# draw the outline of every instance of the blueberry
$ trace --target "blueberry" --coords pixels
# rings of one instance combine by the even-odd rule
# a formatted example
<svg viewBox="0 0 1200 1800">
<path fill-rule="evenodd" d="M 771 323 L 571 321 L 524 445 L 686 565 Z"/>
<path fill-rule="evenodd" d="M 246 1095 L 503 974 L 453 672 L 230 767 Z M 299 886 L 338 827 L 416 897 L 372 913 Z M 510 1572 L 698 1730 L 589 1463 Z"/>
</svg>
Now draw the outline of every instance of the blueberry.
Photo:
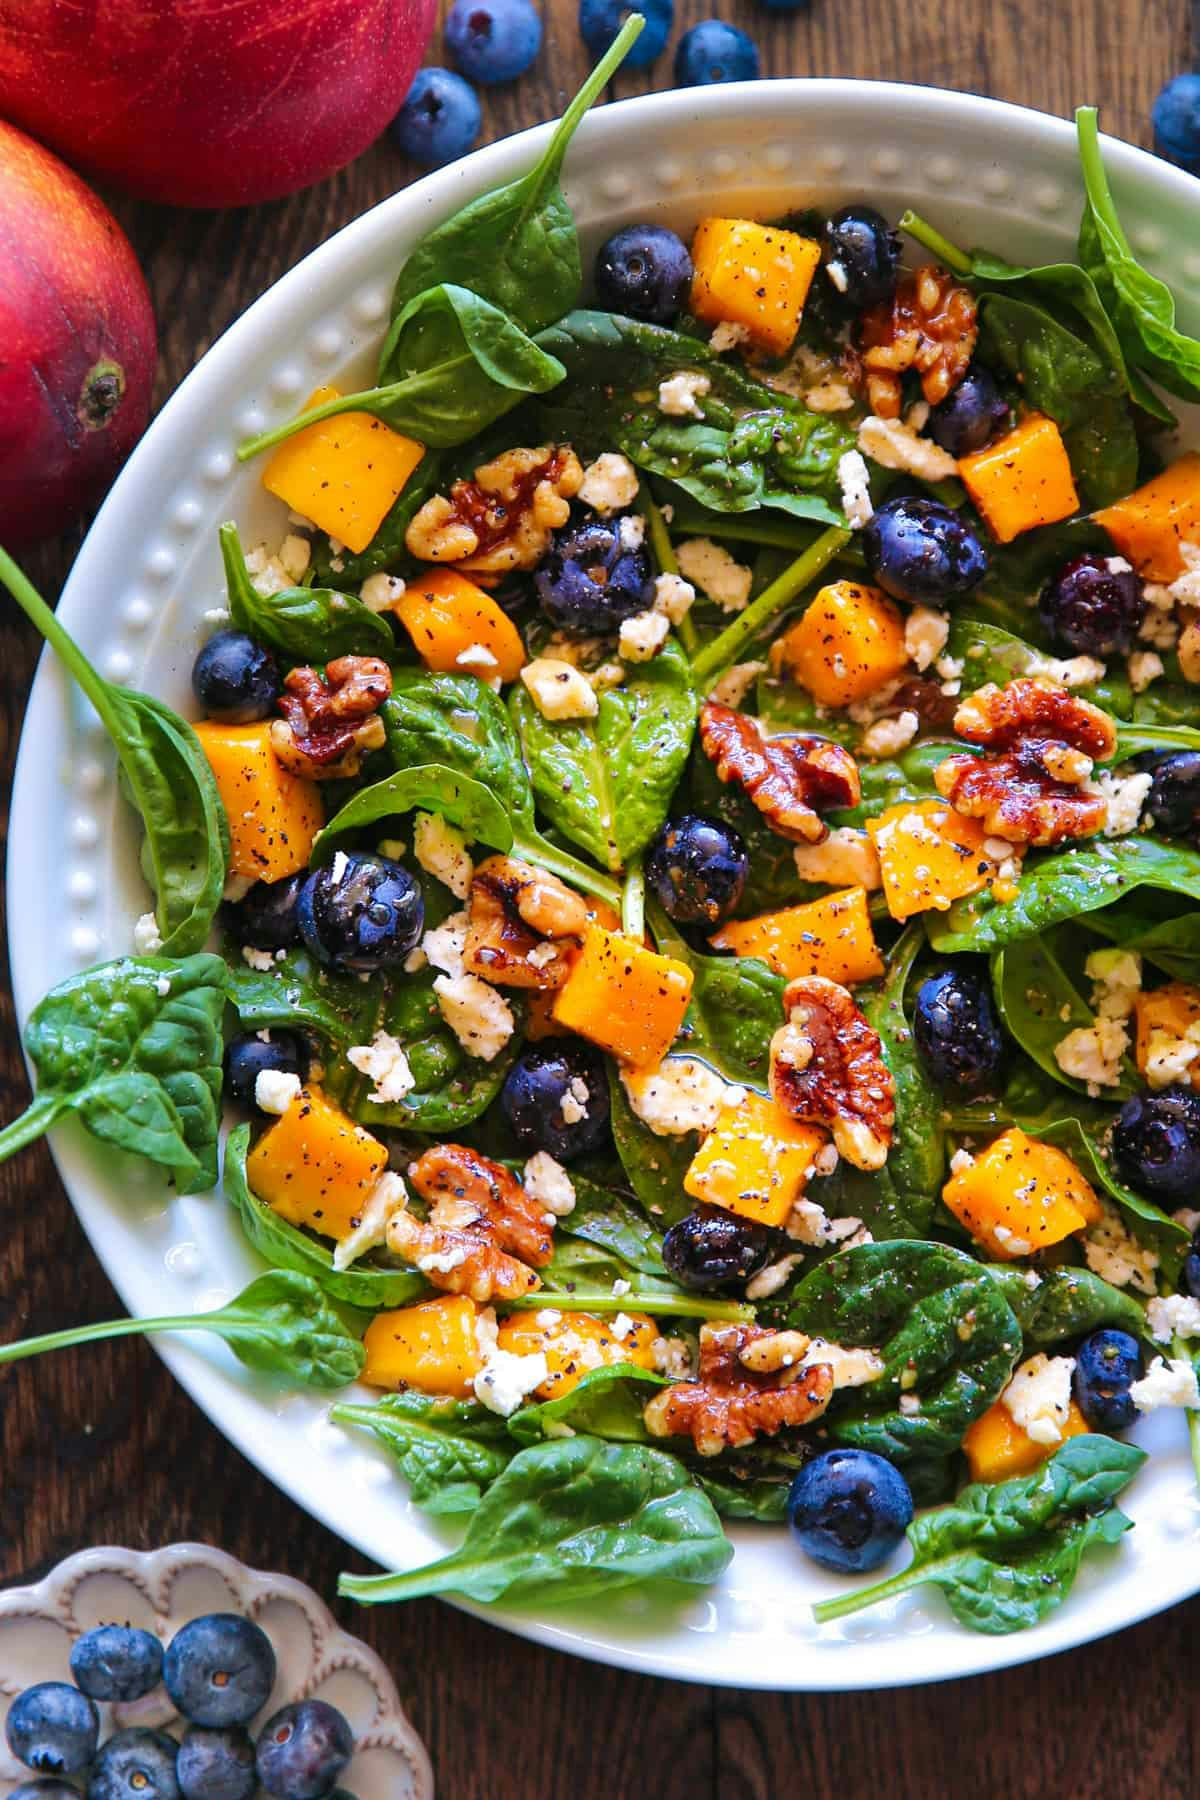
<svg viewBox="0 0 1200 1800">
<path fill-rule="evenodd" d="M 83 1634 L 73 1646 L 70 1657 L 71 1674 L 81 1691 L 95 1701 L 133 1701 L 149 1693 L 159 1682 L 162 1674 L 163 1652 L 159 1639 L 148 1631 L 109 1623 Z"/>
<path fill-rule="evenodd" d="M 1155 760 L 1151 787 L 1144 806 L 1146 818 L 1159 830 L 1173 836 L 1200 838 L 1200 751 L 1184 751 Z"/>
<path fill-rule="evenodd" d="M 101 1748 L 96 1758 L 87 1788 L 87 1800 L 183 1800 L 176 1772 L 177 1745 L 169 1735 L 161 1731 L 138 1728 L 118 1731 Z"/>
<path fill-rule="evenodd" d="M 1039 616 L 1056 648 L 1070 655 L 1082 654 L 1102 657 L 1117 652 L 1129 652 L 1146 612 L 1143 582 L 1128 566 L 1113 571 L 1107 556 L 1089 552 L 1071 560 L 1043 586 L 1038 603 Z"/>
<path fill-rule="evenodd" d="M 1166 1206 L 1190 1203 L 1200 1185 L 1200 1094 L 1189 1087 L 1169 1086 L 1156 1092 L 1137 1094 L 1124 1104 L 1113 1127 L 1111 1144 L 1115 1170 L 1121 1182 Z"/>
<path fill-rule="evenodd" d="M 601 57 L 610 46 L 628 17 L 635 10 L 642 14 L 647 23 L 626 56 L 623 66 L 630 69 L 646 67 L 660 54 L 666 43 L 674 20 L 674 0 L 639 0 L 636 6 L 621 0 L 580 0 L 578 15 L 580 33 L 587 47 L 595 58 Z"/>
<path fill-rule="evenodd" d="M 18 1760 L 39 1773 L 50 1775 L 73 1775 L 85 1770 L 94 1757 L 99 1734 L 99 1715 L 92 1701 L 71 1684 L 50 1681 L 31 1686 L 16 1697 L 8 1712 L 5 1729 L 8 1746 Z"/>
<path fill-rule="evenodd" d="M 193 1726 L 185 1734 L 178 1753 L 177 1774 L 183 1800 L 251 1800 L 257 1789 L 255 1746 L 249 1734 L 243 1727 L 211 1728 Z"/>
<path fill-rule="evenodd" d="M 523 74 L 536 58 L 542 39 L 542 18 L 531 0 L 454 0 L 445 22 L 445 40 L 460 69 L 469 80 L 487 84 L 511 81 Z"/>
<path fill-rule="evenodd" d="M 744 841 L 736 829 L 722 821 L 687 813 L 665 823 L 652 842 L 645 858 L 645 876 L 657 899 L 671 919 L 680 924 L 716 924 L 732 915 L 742 897 L 749 871 L 749 857 Z"/>
<path fill-rule="evenodd" d="M 267 1701 L 275 1680 L 277 1660 L 270 1640 L 258 1625 L 237 1614 L 202 1615 L 182 1627 L 172 1640 L 165 1656 L 164 1679 L 171 1701 L 189 1721 L 198 1725 L 221 1727 L 247 1724 Z"/>
<path fill-rule="evenodd" d="M 1193 1236 L 1188 1253 L 1183 1263 L 1181 1284 L 1185 1292 L 1192 1297 L 1200 1300 L 1200 1230 Z"/>
<path fill-rule="evenodd" d="M 595 262 L 594 281 L 599 304 L 607 310 L 662 325 L 671 324 L 687 300 L 694 270 L 687 247 L 675 233 L 657 224 L 631 225 L 619 230 L 601 246 Z"/>
<path fill-rule="evenodd" d="M 263 720 L 271 714 L 281 691 L 279 670 L 273 655 L 247 634 L 239 631 L 223 630 L 210 638 L 196 657 L 192 671 L 192 686 L 197 700 L 209 718 L 225 723 L 242 724 Z"/>
<path fill-rule="evenodd" d="M 622 621 L 653 605 L 654 589 L 648 552 L 640 546 L 623 541 L 620 518 L 602 520 L 589 515 L 559 531 L 536 574 L 535 584 L 544 614 L 556 628 L 575 636 L 602 635 L 616 631 Z"/>
<path fill-rule="evenodd" d="M 1132 1383 L 1142 1377 L 1144 1370 L 1142 1350 L 1136 1338 L 1122 1330 L 1107 1328 L 1096 1331 L 1078 1346 L 1072 1384 L 1075 1399 L 1088 1424 L 1095 1431 L 1106 1432 L 1125 1429 L 1135 1422 L 1138 1412 L 1129 1392 Z"/>
<path fill-rule="evenodd" d="M 707 19 L 691 28 L 679 41 L 674 58 L 674 79 L 679 86 L 720 84 L 755 79 L 759 74 L 759 52 L 753 40 L 740 29 L 716 19 Z"/>
<path fill-rule="evenodd" d="M 827 221 L 824 232 L 826 269 L 833 287 L 852 310 L 860 311 L 892 298 L 895 290 L 899 257 L 899 239 L 879 212 L 866 205 L 851 205 L 836 211 Z"/>
<path fill-rule="evenodd" d="M 480 133 L 482 117 L 479 99 L 470 84 L 455 72 L 441 67 L 431 67 L 418 70 L 404 104 L 388 128 L 397 149 L 423 166 L 434 167 L 449 163 L 468 152 Z"/>
<path fill-rule="evenodd" d="M 577 1041 L 555 1040 L 525 1048 L 510 1069 L 500 1093 L 499 1107 L 521 1149 L 527 1152 L 545 1151 L 561 1162 L 569 1162 L 598 1148 L 607 1138 L 610 1114 L 609 1091 L 603 1059 L 597 1051 Z"/>
<path fill-rule="evenodd" d="M 307 875 L 298 873 L 274 882 L 256 882 L 240 901 L 227 903 L 224 909 L 224 921 L 230 934 L 238 944 L 271 951 L 291 948 L 301 942 L 296 906 Z"/>
<path fill-rule="evenodd" d="M 401 964 L 420 940 L 424 927 L 424 902 L 418 881 L 404 866 L 379 855 L 339 852 L 331 863 L 311 875 L 303 885 L 296 910 L 304 944 L 318 962 L 343 972 L 369 973 Z"/>
<path fill-rule="evenodd" d="M 877 1567 L 900 1543 L 915 1511 L 907 1481 L 891 1463 L 875 1453 L 851 1447 L 819 1453 L 797 1473 L 788 1496 L 788 1519 L 797 1540 L 808 1555 L 823 1566 L 843 1572 L 863 1572 Z"/>
<path fill-rule="evenodd" d="M 1155 99 L 1152 111 L 1155 149 L 1159 155 L 1193 174 L 1200 173 L 1200 73 L 1183 73 L 1173 78 L 1164 85 Z"/>
<path fill-rule="evenodd" d="M 931 409 L 927 426 L 928 434 L 946 452 L 957 458 L 982 449 L 1008 420 L 1010 410 L 989 370 L 974 362 L 949 395 Z"/>
<path fill-rule="evenodd" d="M 950 508 L 932 499 L 901 496 L 883 502 L 861 533 L 866 564 L 873 580 L 893 597 L 915 604 L 942 605 L 949 599 L 970 593 L 982 580 L 989 565 L 986 551 L 971 527 Z"/>
<path fill-rule="evenodd" d="M 265 1041 L 254 1032 L 237 1035 L 226 1046 L 224 1061 L 225 1090 L 232 1099 L 246 1106 L 254 1106 L 257 1077 L 262 1072 L 276 1072 L 297 1075 L 303 1084 L 307 1079 L 310 1059 L 306 1042 L 298 1035 L 283 1029 L 275 1029 Z"/>
<path fill-rule="evenodd" d="M 700 1206 L 677 1222 L 667 1231 L 663 1245 L 663 1262 L 669 1274 L 681 1286 L 695 1292 L 711 1291 L 747 1280 L 764 1265 L 770 1253 L 771 1239 L 767 1230 L 718 1207 Z"/>
<path fill-rule="evenodd" d="M 313 1699 L 285 1706 L 270 1719 L 259 1736 L 257 1751 L 258 1776 L 268 1793 L 282 1800 L 319 1800 L 327 1794 L 353 1753 L 354 1739 L 350 1725 L 339 1710 L 325 1702 Z"/>
<path fill-rule="evenodd" d="M 995 1087 L 1004 1061 L 1005 1047 L 990 987 L 986 979 L 960 966 L 945 968 L 925 979 L 916 993 L 913 1017 L 914 1044 L 933 1081 L 939 1086 L 956 1090 L 961 1095 L 975 1095 Z"/>
<path fill-rule="evenodd" d="M 22 1783 L 9 1794 L 8 1800 L 79 1800 L 79 1790 L 73 1785 L 51 1778 L 46 1778 Z"/>
</svg>

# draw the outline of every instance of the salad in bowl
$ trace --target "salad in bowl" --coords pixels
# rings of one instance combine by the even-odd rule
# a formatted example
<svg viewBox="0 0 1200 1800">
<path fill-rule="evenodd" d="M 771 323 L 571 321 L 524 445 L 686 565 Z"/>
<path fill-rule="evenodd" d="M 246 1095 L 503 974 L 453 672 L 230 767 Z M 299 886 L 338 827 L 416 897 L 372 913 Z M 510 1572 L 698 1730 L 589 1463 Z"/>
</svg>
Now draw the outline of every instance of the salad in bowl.
<svg viewBox="0 0 1200 1800">
<path fill-rule="evenodd" d="M 127 955 L 71 978 L 35 1008 L 26 1035 L 39 1093 L 0 1141 L 8 1154 L 66 1114 L 196 1193 L 214 1186 L 268 1270 L 221 1312 L 111 1329 L 213 1328 L 252 1366 L 340 1395 L 331 1418 L 391 1451 L 414 1505 L 466 1528 L 461 1546 L 428 1567 L 343 1582 L 367 1602 L 441 1591 L 542 1604 L 645 1582 L 711 1583 L 733 1555 L 723 1520 L 791 1526 L 781 1549 L 842 1575 L 880 1569 L 908 1535 L 912 1561 L 873 1587 L 831 1582 L 822 1620 L 931 1582 L 964 1626 L 997 1634 L 1037 1623 L 1066 1598 L 1085 1554 L 1129 1529 L 1118 1501 L 1144 1461 L 1138 1419 L 1170 1408 L 1196 1437 L 1200 1332 L 1200 749 L 1200 457 L 1177 449 L 1171 401 L 1200 398 L 1200 345 L 1176 329 L 1171 294 L 1135 261 L 1107 186 L 1092 112 L 1077 121 L 1086 194 L 1077 261 L 1027 268 L 952 242 L 920 215 L 889 222 L 873 199 L 765 218 L 711 213 L 685 237 L 633 218 L 604 241 L 588 278 L 558 172 L 572 133 L 639 27 L 631 20 L 530 171 L 435 226 L 402 263 L 373 388 L 332 390 L 241 447 L 278 503 L 278 531 L 262 543 L 221 527 L 227 605 L 194 648 L 192 718 L 100 676 L 7 557 L 0 574 L 98 711 L 145 829 L 142 865 L 155 893 Z"/>
</svg>

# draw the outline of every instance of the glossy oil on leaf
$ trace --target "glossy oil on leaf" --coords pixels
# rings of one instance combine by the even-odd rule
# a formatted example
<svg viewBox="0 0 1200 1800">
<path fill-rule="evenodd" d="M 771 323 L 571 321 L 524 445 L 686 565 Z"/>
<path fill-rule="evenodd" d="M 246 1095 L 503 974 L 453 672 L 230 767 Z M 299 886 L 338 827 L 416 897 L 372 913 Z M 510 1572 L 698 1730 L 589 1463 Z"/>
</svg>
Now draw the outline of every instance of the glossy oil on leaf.
<svg viewBox="0 0 1200 1800">
<path fill-rule="evenodd" d="M 516 1449 L 501 1418 L 474 1402 L 406 1391 L 389 1395 L 369 1405 L 340 1403 L 331 1409 L 330 1416 L 339 1425 L 359 1427 L 372 1433 L 392 1458 L 407 1484 L 411 1503 L 434 1516 L 472 1514 L 489 1485 L 504 1471 Z"/>
</svg>

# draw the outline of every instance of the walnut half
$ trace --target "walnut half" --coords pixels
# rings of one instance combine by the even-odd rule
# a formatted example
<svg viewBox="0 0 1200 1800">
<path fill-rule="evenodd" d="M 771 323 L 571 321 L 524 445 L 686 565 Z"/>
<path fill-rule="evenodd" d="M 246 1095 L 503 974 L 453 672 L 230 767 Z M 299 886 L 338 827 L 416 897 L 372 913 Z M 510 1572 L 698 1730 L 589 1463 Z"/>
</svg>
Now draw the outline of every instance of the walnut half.
<svg viewBox="0 0 1200 1800">
<path fill-rule="evenodd" d="M 796 1332 L 773 1333 L 753 1325 L 704 1325 L 700 1329 L 698 1370 L 694 1380 L 676 1383 L 659 1391 L 643 1410 L 648 1431 L 655 1437 L 689 1436 L 699 1454 L 708 1457 L 747 1445 L 761 1435 L 774 1436 L 784 1428 L 804 1426 L 823 1415 L 834 1388 L 832 1368 L 820 1362 L 804 1369 L 800 1363 L 809 1340 Z"/>
<path fill-rule="evenodd" d="M 546 1213 L 505 1167 L 465 1146 L 449 1144 L 429 1148 L 408 1170 L 411 1185 L 430 1207 L 427 1222 L 404 1211 L 393 1216 L 387 1227 L 387 1247 L 419 1270 L 433 1286 L 447 1292 L 465 1294 L 482 1304 L 494 1299 L 511 1299 L 538 1289 L 540 1282 L 534 1270 L 549 1262 L 554 1247 Z"/>
<path fill-rule="evenodd" d="M 740 786 L 776 834 L 795 842 L 818 843 L 830 832 L 820 813 L 855 807 L 861 798 L 861 784 L 855 759 L 841 746 L 820 737 L 799 734 L 765 739 L 757 719 L 710 700 L 700 708 L 699 739 L 720 780 Z"/>
<path fill-rule="evenodd" d="M 847 989 L 827 978 L 812 976 L 791 981 L 785 990 L 783 1000 L 787 1023 L 774 1035 L 770 1048 L 770 1090 L 776 1102 L 797 1119 L 829 1126 L 838 1153 L 859 1168 L 873 1170 L 884 1166 L 890 1145 L 895 1121 L 895 1084 L 883 1056 L 880 1036 L 868 1023 Z"/>
<path fill-rule="evenodd" d="M 293 668 L 284 678 L 284 691 L 278 703 L 283 719 L 272 721 L 270 736 L 273 750 L 282 764 L 292 773 L 315 781 L 354 776 L 359 772 L 363 755 L 384 745 L 386 733 L 377 710 L 392 693 L 391 671 L 386 661 L 375 657 L 345 656 L 327 663 L 324 675 L 310 665 Z"/>
<path fill-rule="evenodd" d="M 880 418 L 898 418 L 902 408 L 902 374 L 911 369 L 918 371 L 925 400 L 932 406 L 944 399 L 965 374 L 977 341 L 977 304 L 972 292 L 937 265 L 927 265 L 900 278 L 892 302 L 883 302 L 863 315 L 859 333 L 859 347 L 872 411 Z"/>
<path fill-rule="evenodd" d="M 416 512 L 407 529 L 405 543 L 410 554 L 424 561 L 455 564 L 467 572 L 496 575 L 535 568 L 549 546 L 552 533 L 568 523 L 571 499 L 579 492 L 584 472 L 571 447 L 553 445 L 509 450 L 475 470 L 473 479 L 454 482 L 448 495 L 435 495 Z"/>
<path fill-rule="evenodd" d="M 575 952 L 588 925 L 586 902 L 555 876 L 511 857 L 496 855 L 476 866 L 470 890 L 469 921 L 464 953 L 465 966 L 476 975 L 499 985 L 544 990 L 559 988 L 566 980 Z"/>
</svg>

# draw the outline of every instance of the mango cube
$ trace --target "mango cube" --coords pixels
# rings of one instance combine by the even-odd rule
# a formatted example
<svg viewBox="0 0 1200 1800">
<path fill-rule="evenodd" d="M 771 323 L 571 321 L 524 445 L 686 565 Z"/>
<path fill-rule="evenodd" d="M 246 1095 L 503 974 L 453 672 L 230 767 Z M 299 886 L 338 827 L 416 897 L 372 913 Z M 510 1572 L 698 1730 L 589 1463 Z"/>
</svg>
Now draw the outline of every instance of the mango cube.
<svg viewBox="0 0 1200 1800">
<path fill-rule="evenodd" d="M 593 1369 L 629 1363 L 646 1370 L 655 1368 L 653 1345 L 661 1333 L 654 1319 L 636 1312 L 625 1315 L 626 1329 L 618 1336 L 611 1320 L 549 1307 L 533 1313 L 519 1312 L 499 1321 L 498 1348 L 517 1355 L 545 1354 L 549 1377 L 533 1391 L 539 1399 L 553 1399 L 568 1393 Z"/>
<path fill-rule="evenodd" d="M 506 684 L 514 680 L 526 659 L 521 635 L 496 601 L 479 586 L 449 569 L 432 570 L 410 580 L 395 610 L 427 668 L 443 672 L 476 674 L 484 679 L 496 675 Z"/>
<path fill-rule="evenodd" d="M 1062 1151 L 1012 1127 L 950 1177 L 941 1194 L 945 1204 L 973 1236 L 1000 1260 L 1015 1260 L 1063 1240 L 1102 1218 L 1101 1202 L 1072 1159 Z"/>
<path fill-rule="evenodd" d="M 1172 1081 L 1186 1080 L 1200 1088 L 1200 989 L 1176 980 L 1150 992 L 1139 992 L 1133 1001 L 1136 1024 L 1135 1060 L 1139 1071 L 1153 1087 L 1162 1087 Z"/>
<path fill-rule="evenodd" d="M 981 822 L 961 816 L 943 802 L 932 800 L 897 804 L 866 823 L 878 855 L 885 899 L 892 917 L 900 921 L 925 910 L 947 910 L 954 901 L 977 892 L 996 876 L 999 867 L 984 855 L 982 849 L 986 834 Z"/>
<path fill-rule="evenodd" d="M 659 1063 L 679 1032 L 691 996 L 693 972 L 681 962 L 648 949 L 629 938 L 596 924 L 589 924 L 581 950 L 564 985 L 558 990 L 551 1014 L 555 1021 L 608 1051 L 636 1069 Z"/>
<path fill-rule="evenodd" d="M 412 1387 L 421 1392 L 459 1399 L 472 1397 L 474 1377 L 484 1365 L 476 1334 L 477 1305 L 468 1297 L 447 1295 L 408 1307 L 376 1314 L 363 1337 L 366 1359 L 361 1379 L 369 1385 L 391 1391 Z"/>
<path fill-rule="evenodd" d="M 1180 548 L 1183 544 L 1200 545 L 1200 453 L 1188 452 L 1143 486 L 1093 516 L 1106 529 L 1118 550 L 1146 580 L 1169 584 L 1184 572 L 1186 564 Z"/>
<path fill-rule="evenodd" d="M 247 1180 L 251 1191 L 287 1222 L 339 1241 L 355 1228 L 365 1203 L 387 1162 L 386 1147 L 346 1115 L 317 1088 L 304 1089 L 254 1146 L 247 1159 Z"/>
<path fill-rule="evenodd" d="M 1005 1406 L 998 1399 L 989 1409 L 972 1423 L 965 1434 L 962 1446 L 973 1482 L 996 1482 L 1032 1472 L 1057 1452 L 1062 1443 L 1044 1443 L 1034 1440 L 1015 1422 Z M 1088 1432 L 1089 1427 L 1073 1399 L 1069 1405 L 1068 1415 L 1061 1428 L 1062 1441 Z"/>
<path fill-rule="evenodd" d="M 959 460 L 959 473 L 971 497 L 997 541 L 1005 543 L 1028 530 L 1073 516 L 1081 508 L 1068 455 L 1057 424 L 1045 415 L 1031 414 L 1009 433 L 979 451 Z"/>
<path fill-rule="evenodd" d="M 816 900 L 723 926 L 710 940 L 715 948 L 762 959 L 772 970 L 790 980 L 816 974 L 850 987 L 883 974 L 883 964 L 873 931 L 865 888 L 854 887 L 824 896 Z"/>
<path fill-rule="evenodd" d="M 687 1194 L 763 1225 L 782 1227 L 800 1196 L 815 1157 L 827 1141 L 827 1134 L 817 1127 L 797 1121 L 773 1100 L 755 1093 L 748 1093 L 738 1105 L 724 1109 L 685 1173 L 683 1185 Z"/>
<path fill-rule="evenodd" d="M 270 742 L 270 721 L 240 726 L 202 720 L 193 726 L 214 776 L 230 829 L 230 873 L 254 880 L 275 881 L 306 869 L 315 837 L 325 821 L 318 785 L 288 771 L 279 761 Z"/>
<path fill-rule="evenodd" d="M 746 220 L 708 216 L 698 225 L 691 248 L 694 271 L 690 308 L 697 318 L 709 323 L 729 322 L 743 327 L 753 344 L 781 356 L 793 343 L 811 282 L 820 260 L 820 244 L 792 232 Z"/>
<path fill-rule="evenodd" d="M 821 705 L 839 709 L 859 701 L 897 677 L 908 665 L 903 619 L 896 605 L 879 590 L 852 581 L 836 581 L 822 588 L 799 619 L 782 637 L 780 655 L 790 677 L 804 686 Z"/>
<path fill-rule="evenodd" d="M 263 485 L 291 508 L 357 554 L 366 549 L 426 451 L 424 445 L 393 430 L 368 412 L 354 412 L 335 415 L 309 426 L 283 441 L 271 455 L 262 476 Z M 304 411 L 341 397 L 338 388 L 324 385 L 308 397 Z"/>
</svg>

